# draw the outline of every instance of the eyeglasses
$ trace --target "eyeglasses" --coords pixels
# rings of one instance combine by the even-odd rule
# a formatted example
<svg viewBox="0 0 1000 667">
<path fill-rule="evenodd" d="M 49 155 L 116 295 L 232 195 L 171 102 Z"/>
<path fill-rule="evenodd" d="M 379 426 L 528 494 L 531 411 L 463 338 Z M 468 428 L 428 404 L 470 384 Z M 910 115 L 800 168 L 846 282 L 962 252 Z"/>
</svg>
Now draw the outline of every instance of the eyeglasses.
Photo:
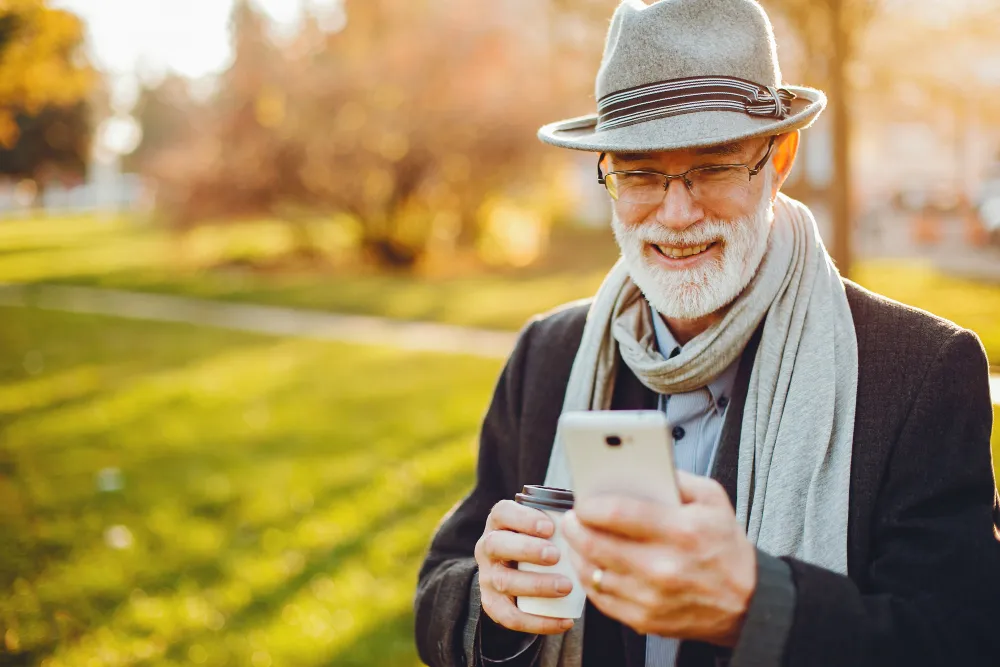
<svg viewBox="0 0 1000 667">
<path fill-rule="evenodd" d="M 751 178 L 759 173 L 770 158 L 775 140 L 772 135 L 764 156 L 753 166 L 745 164 L 726 164 L 695 167 L 677 175 L 645 170 L 613 171 L 603 175 L 601 165 L 607 153 L 601 153 L 598 164 L 598 182 L 605 186 L 613 200 L 627 204 L 656 205 L 662 202 L 672 180 L 681 179 L 694 199 L 701 202 L 715 202 L 736 197 L 748 191 Z"/>
</svg>

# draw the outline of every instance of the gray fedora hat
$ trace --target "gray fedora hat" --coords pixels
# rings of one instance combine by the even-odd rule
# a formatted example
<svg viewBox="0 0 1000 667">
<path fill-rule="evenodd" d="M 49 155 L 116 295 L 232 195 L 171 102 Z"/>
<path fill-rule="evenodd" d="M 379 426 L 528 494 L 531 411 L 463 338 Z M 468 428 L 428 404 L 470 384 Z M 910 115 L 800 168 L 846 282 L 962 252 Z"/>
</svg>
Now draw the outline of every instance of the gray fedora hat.
<svg viewBox="0 0 1000 667">
<path fill-rule="evenodd" d="M 748 138 L 780 134 L 809 126 L 826 106 L 825 93 L 808 87 L 783 85 L 772 26 L 763 8 L 753 0 L 660 0 L 648 6 L 640 0 L 623 0 L 613 15 L 596 84 L 597 113 L 544 125 L 537 134 L 541 140 L 552 145 L 586 151 L 661 151 L 721 144 Z"/>
</svg>

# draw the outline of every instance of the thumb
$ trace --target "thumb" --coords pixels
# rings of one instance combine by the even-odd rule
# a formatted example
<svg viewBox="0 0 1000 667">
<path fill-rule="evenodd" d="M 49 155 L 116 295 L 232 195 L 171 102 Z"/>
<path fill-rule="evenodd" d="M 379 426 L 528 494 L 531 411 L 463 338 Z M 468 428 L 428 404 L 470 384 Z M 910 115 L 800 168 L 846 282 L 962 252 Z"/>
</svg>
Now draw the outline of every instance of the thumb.
<svg viewBox="0 0 1000 667">
<path fill-rule="evenodd" d="M 678 487 L 682 503 L 687 504 L 703 504 L 713 506 L 730 505 L 728 495 L 725 490 L 718 482 L 711 478 L 693 474 L 679 469 L 676 474 Z"/>
</svg>

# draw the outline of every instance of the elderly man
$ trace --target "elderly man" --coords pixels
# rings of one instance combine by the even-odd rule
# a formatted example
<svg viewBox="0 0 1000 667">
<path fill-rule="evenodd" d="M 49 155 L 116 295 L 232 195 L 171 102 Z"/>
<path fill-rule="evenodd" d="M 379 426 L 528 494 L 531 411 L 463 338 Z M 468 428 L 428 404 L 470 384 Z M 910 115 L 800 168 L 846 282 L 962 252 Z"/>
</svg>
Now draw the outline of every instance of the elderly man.
<svg viewBox="0 0 1000 667">
<path fill-rule="evenodd" d="M 598 114 L 547 125 L 538 135 L 549 144 L 598 153 L 598 179 L 611 197 L 613 230 L 623 255 L 589 305 L 572 305 L 536 320 L 524 330 L 501 376 L 483 425 L 475 488 L 441 524 L 421 572 L 415 606 L 417 643 L 423 660 L 436 667 L 457 664 L 644 667 L 743 665 L 779 666 L 994 665 L 1000 661 L 1000 551 L 995 522 L 997 502 L 989 446 L 991 415 L 985 354 L 974 333 L 874 294 L 838 276 L 806 207 L 778 193 L 795 160 L 800 132 L 820 114 L 826 98 L 817 90 L 782 84 L 770 22 L 754 0 L 625 0 L 613 17 L 596 86 Z M 672 424 L 682 505 L 670 508 L 621 495 L 579 503 L 562 524 L 573 551 L 560 554 L 551 541 L 554 527 L 542 512 L 510 502 L 524 484 L 572 485 L 555 427 L 562 411 L 582 409 L 661 409 Z M 528 615 L 515 606 L 517 595 L 564 597 L 572 584 L 562 576 L 517 571 L 516 562 L 550 564 L 570 557 L 588 594 L 585 614 L 578 622 Z"/>
</svg>

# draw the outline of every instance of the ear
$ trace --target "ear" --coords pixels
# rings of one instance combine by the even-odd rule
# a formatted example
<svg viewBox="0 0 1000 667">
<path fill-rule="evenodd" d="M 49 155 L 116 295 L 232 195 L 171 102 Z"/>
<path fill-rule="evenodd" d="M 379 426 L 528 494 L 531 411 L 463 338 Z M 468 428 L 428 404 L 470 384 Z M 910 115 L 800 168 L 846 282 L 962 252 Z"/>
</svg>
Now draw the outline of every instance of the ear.
<svg viewBox="0 0 1000 667">
<path fill-rule="evenodd" d="M 774 199 L 791 171 L 798 151 L 800 135 L 800 131 L 796 130 L 785 134 L 778 138 L 772 160 L 775 170 L 775 177 L 772 183 L 771 199 Z"/>
</svg>

